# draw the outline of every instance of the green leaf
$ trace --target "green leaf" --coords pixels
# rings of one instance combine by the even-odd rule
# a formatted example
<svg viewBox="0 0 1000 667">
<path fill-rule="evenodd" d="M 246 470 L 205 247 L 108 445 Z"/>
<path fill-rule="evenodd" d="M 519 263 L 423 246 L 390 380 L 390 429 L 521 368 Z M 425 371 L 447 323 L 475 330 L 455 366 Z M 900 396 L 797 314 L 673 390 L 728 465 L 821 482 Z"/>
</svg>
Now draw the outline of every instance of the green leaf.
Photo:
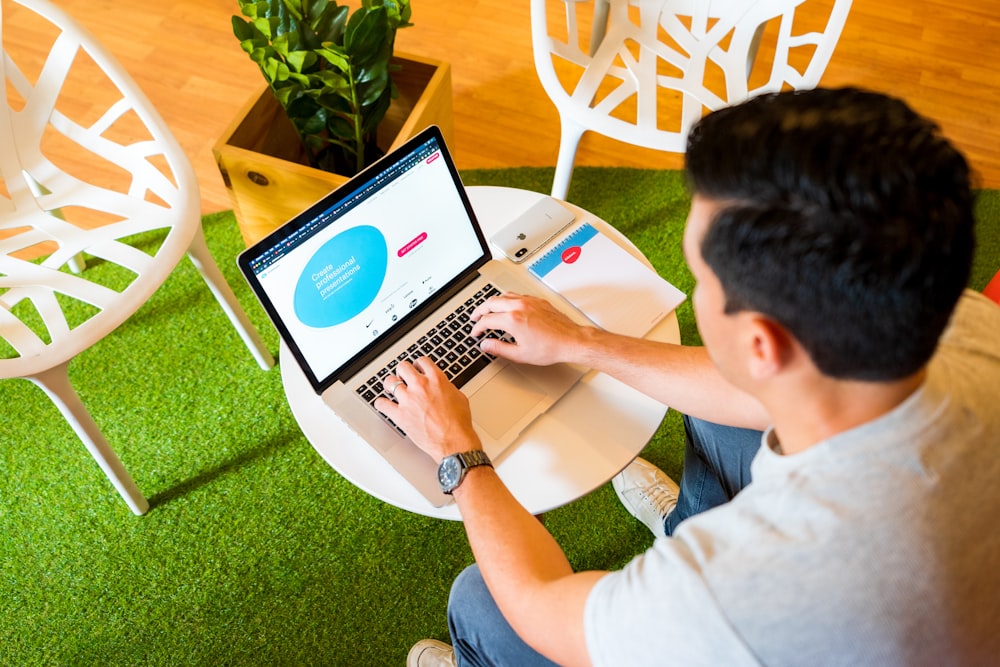
<svg viewBox="0 0 1000 667">
<path fill-rule="evenodd" d="M 257 2 L 248 2 L 245 0 L 239 0 L 239 4 L 241 11 L 241 13 L 245 16 L 253 18 L 257 16 Z"/>
<path fill-rule="evenodd" d="M 353 145 L 354 130 L 354 126 L 347 120 L 343 117 L 337 116 L 328 119 L 327 127 L 334 136 L 349 140 Z"/>
<path fill-rule="evenodd" d="M 232 16 L 232 25 L 233 33 L 241 43 L 251 40 L 254 36 L 254 31 L 251 23 L 237 16 Z"/>
<path fill-rule="evenodd" d="M 303 141 L 313 163 L 353 170 L 362 167 L 362 158 L 372 158 L 376 152 L 358 142 L 359 132 L 370 139 L 396 93 L 389 75 L 395 29 L 409 25 L 411 0 L 360 0 L 361 6 L 353 12 L 333 0 L 237 0 L 242 12 L 249 20 L 233 17 L 233 31 L 241 46 L 258 65 Z"/>
<path fill-rule="evenodd" d="M 404 0 L 399 3 L 399 23 L 395 26 L 399 28 L 411 27 L 413 25 L 410 20 L 412 16 L 412 9 L 409 0 Z"/>
<path fill-rule="evenodd" d="M 269 81 L 273 84 L 279 82 L 287 81 L 290 71 L 286 64 L 280 60 L 271 58 L 266 60 L 262 66 Z"/>
<path fill-rule="evenodd" d="M 351 88 L 351 81 L 345 74 L 330 70 L 324 70 L 311 75 L 312 87 L 316 89 L 317 94 L 332 94 L 345 95 L 349 96 Z"/>
<path fill-rule="evenodd" d="M 276 27 L 276 22 L 274 19 L 265 17 L 258 17 L 253 20 L 253 25 L 260 33 L 264 38 L 270 40 L 275 36 L 271 28 Z"/>
<path fill-rule="evenodd" d="M 283 4 L 291 15 L 295 18 L 297 22 L 303 22 L 305 15 L 302 0 L 283 0 Z"/>
<path fill-rule="evenodd" d="M 390 25 L 393 29 L 410 26 L 409 20 L 412 13 L 409 0 L 383 0 L 377 3 L 386 9 Z"/>
<path fill-rule="evenodd" d="M 349 115 L 353 114 L 355 110 L 351 106 L 349 97 L 332 92 L 332 89 L 324 89 L 315 97 L 315 101 L 320 105 L 332 113 L 343 115 Z"/>
<path fill-rule="evenodd" d="M 273 84 L 276 80 L 279 61 L 269 58 L 261 62 L 261 66 L 267 79 Z"/>
<path fill-rule="evenodd" d="M 345 34 L 344 49 L 349 56 L 368 60 L 373 56 L 382 52 L 384 47 L 389 41 L 390 34 L 387 17 L 384 9 L 378 8 L 366 14 L 355 12 L 349 20 Z"/>
<path fill-rule="evenodd" d="M 268 46 L 263 48 L 254 48 L 250 55 L 251 60 L 256 63 L 263 69 L 267 61 L 271 59 L 272 50 Z"/>
<path fill-rule="evenodd" d="M 294 92 L 293 87 L 285 87 L 278 89 L 272 89 L 273 94 L 283 108 L 287 109 L 289 105 L 289 102 Z"/>
<path fill-rule="evenodd" d="M 314 114 L 305 119 L 301 128 L 305 134 L 320 134 L 327 128 L 327 117 L 325 112 L 320 106 Z"/>
<path fill-rule="evenodd" d="M 365 110 L 363 114 L 364 120 L 362 131 L 365 135 L 375 131 L 387 112 L 391 102 L 391 95 L 388 90 L 385 90 L 383 95 L 378 98 L 375 103 Z"/>
<path fill-rule="evenodd" d="M 303 11 L 310 19 L 314 20 L 330 9 L 337 9 L 338 7 L 336 0 L 307 0 L 307 8 Z"/>
<path fill-rule="evenodd" d="M 344 33 L 349 14 L 349 8 L 345 6 L 338 6 L 331 0 L 319 17 L 312 25 L 319 42 L 332 42 L 342 46 L 344 37 Z M 326 0 L 314 0 L 319 4 L 326 3 Z"/>
<path fill-rule="evenodd" d="M 307 117 L 315 113 L 317 106 L 314 101 L 310 98 L 308 89 L 304 89 L 297 86 L 288 86 L 289 94 L 287 98 L 287 104 L 283 105 L 291 118 L 296 118 Z"/>
<path fill-rule="evenodd" d="M 356 71 L 355 77 L 358 84 L 363 84 L 367 87 L 385 88 L 388 84 L 388 64 L 387 60 L 376 61 L 371 67 L 362 68 Z"/>
<path fill-rule="evenodd" d="M 341 72 L 347 73 L 351 70 L 351 65 L 347 55 L 330 45 L 325 45 L 321 48 L 316 50 L 316 55 L 322 58 L 328 62 Z"/>
<path fill-rule="evenodd" d="M 276 53 L 286 60 L 287 60 L 289 51 L 287 35 L 282 35 L 272 39 L 272 45 Z"/>
<path fill-rule="evenodd" d="M 286 54 L 286 61 L 291 69 L 299 73 L 305 72 L 315 64 L 317 60 L 317 55 L 311 51 L 293 51 Z"/>
<path fill-rule="evenodd" d="M 246 40 L 240 43 L 241 49 L 248 53 L 250 55 L 251 59 L 257 62 L 254 58 L 254 54 L 258 49 L 254 41 L 252 40 Z"/>
</svg>

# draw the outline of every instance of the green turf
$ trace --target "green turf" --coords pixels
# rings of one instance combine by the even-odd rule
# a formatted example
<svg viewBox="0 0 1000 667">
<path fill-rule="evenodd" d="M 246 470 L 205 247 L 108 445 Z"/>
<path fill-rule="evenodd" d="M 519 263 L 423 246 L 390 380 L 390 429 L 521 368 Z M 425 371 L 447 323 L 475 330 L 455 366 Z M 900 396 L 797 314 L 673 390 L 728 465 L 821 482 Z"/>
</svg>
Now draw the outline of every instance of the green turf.
<svg viewBox="0 0 1000 667">
<path fill-rule="evenodd" d="M 191 265 L 185 261 L 136 317 L 72 363 L 70 378 L 153 507 L 145 517 L 134 517 L 41 391 L 21 379 L 0 382 L 3 421 L 0 466 L 0 665 L 402 665 L 409 645 L 425 636 L 447 638 L 445 607 L 450 581 L 472 559 L 459 524 L 425 518 L 388 506 L 352 486 L 325 463 L 301 435 L 283 397 L 278 370 L 263 372 L 256 366 Z M 688 203 L 679 173 L 578 167 L 569 199 L 616 225 L 642 249 L 665 277 L 687 292 L 693 283 L 681 259 L 679 241 Z M 608 486 L 547 516 L 546 521 L 578 569 L 618 567 L 651 543 L 647 530 L 626 515 Z M 242 243 L 231 215 L 217 214 L 204 221 L 210 248 L 273 351 L 278 340 L 237 274 L 233 260 Z M 972 285 L 981 288 L 1000 262 L 1000 196 L 984 192 L 978 208 L 981 242 Z M 551 168 L 465 172 L 467 184 L 496 184 L 548 191 Z M 644 454 L 676 475 L 681 463 L 680 419 L 672 412 Z M 698 340 L 688 303 L 678 312 L 685 341 Z"/>
</svg>

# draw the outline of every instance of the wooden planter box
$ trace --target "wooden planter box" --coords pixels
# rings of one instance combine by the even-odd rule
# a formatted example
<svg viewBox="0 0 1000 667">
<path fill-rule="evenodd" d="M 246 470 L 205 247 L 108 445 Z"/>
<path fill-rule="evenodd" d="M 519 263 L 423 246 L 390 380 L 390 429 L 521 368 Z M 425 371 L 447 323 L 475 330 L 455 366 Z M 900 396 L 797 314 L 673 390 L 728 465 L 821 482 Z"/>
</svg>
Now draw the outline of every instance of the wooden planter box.
<svg viewBox="0 0 1000 667">
<path fill-rule="evenodd" d="M 261 92 L 251 98 L 213 147 L 213 152 L 233 205 L 234 213 L 246 244 L 251 245 L 347 180 L 346 177 L 310 167 L 293 126 L 266 85 Z M 400 95 L 392 103 L 378 131 L 378 146 L 388 152 L 431 124 L 440 126 L 446 142 L 451 144 L 453 129 L 450 64 L 410 55 L 398 54 L 393 60 L 403 68 L 392 75 Z"/>
</svg>

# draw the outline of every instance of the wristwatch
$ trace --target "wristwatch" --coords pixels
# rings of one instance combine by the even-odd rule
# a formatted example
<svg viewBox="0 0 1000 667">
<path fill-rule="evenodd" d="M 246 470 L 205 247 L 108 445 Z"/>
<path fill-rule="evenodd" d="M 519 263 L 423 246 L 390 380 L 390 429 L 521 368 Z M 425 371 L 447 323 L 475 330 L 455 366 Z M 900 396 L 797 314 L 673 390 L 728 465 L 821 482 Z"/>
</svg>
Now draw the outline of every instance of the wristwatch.
<svg viewBox="0 0 1000 667">
<path fill-rule="evenodd" d="M 447 456 L 439 463 L 437 475 L 440 487 L 443 493 L 451 494 L 464 480 L 469 468 L 483 465 L 492 467 L 492 463 L 486 453 L 481 450 L 474 450 Z"/>
</svg>

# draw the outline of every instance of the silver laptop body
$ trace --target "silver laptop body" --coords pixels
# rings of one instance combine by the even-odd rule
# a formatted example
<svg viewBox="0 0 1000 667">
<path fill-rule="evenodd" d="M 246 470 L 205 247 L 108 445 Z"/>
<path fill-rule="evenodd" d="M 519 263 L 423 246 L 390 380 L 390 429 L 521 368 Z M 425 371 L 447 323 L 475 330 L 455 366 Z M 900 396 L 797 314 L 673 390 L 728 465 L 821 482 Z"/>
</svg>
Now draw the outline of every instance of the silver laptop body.
<svg viewBox="0 0 1000 667">
<path fill-rule="evenodd" d="M 312 385 L 335 414 L 372 447 L 436 507 L 451 501 L 437 486 L 435 463 L 370 405 L 381 388 L 379 381 L 400 359 L 427 354 L 433 358 L 470 399 L 474 426 L 494 462 L 524 429 L 575 384 L 585 370 L 568 365 L 524 366 L 497 359 L 486 364 L 476 345 L 462 340 L 455 310 L 470 312 L 489 286 L 501 292 L 545 295 L 534 280 L 494 259 L 438 128 L 431 126 L 238 256 L 240 269 Z M 431 334 L 440 322 L 455 335 L 451 343 Z M 576 310 L 559 303 L 575 321 L 586 321 Z M 475 369 L 460 370 L 466 361 Z"/>
</svg>

